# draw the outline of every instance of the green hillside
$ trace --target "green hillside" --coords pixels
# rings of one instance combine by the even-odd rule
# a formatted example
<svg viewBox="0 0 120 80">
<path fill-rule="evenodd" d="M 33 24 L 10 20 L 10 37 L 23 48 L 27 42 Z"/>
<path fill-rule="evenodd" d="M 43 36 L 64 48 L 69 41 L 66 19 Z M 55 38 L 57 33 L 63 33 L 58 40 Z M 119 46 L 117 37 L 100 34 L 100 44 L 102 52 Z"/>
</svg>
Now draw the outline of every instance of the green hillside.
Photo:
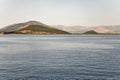
<svg viewBox="0 0 120 80">
<path fill-rule="evenodd" d="M 15 31 L 15 33 L 22 33 L 24 31 L 30 31 L 28 33 L 32 34 L 36 33 L 37 35 L 37 33 L 40 34 L 44 34 L 44 33 L 48 34 L 69 34 L 69 33 L 65 31 L 59 30 L 58 29 L 49 27 L 37 25 L 31 25 L 27 27 L 18 31 Z M 41 32 L 45 32 L 43 33 Z M 26 33 L 27 35 L 27 32 Z"/>
</svg>

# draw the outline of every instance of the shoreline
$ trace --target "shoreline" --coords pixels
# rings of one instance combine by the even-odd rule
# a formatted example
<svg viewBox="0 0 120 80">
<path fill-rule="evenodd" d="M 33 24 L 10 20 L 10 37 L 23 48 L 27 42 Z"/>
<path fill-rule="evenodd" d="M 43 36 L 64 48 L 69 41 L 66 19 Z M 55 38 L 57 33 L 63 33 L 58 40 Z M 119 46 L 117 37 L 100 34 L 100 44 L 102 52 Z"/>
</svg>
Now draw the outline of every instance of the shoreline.
<svg viewBox="0 0 120 80">
<path fill-rule="evenodd" d="M 60 36 L 58 35 L 65 36 L 63 35 L 68 36 L 120 36 L 120 34 L 0 34 L 1 35 L 51 35 L 51 36 L 53 35 L 57 35 Z"/>
</svg>

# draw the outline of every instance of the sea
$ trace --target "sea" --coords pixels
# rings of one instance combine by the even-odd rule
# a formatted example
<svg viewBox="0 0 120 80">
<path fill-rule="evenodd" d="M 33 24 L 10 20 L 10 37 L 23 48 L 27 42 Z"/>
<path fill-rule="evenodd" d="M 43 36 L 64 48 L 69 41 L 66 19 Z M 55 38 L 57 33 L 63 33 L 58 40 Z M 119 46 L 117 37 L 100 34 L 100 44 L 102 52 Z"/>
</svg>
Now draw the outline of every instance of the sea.
<svg viewBox="0 0 120 80">
<path fill-rule="evenodd" d="M 120 80 L 120 36 L 116 36 L 92 35 L 26 35 L 13 34 L 9 35 L 0 35 L 0 80 Z"/>
</svg>

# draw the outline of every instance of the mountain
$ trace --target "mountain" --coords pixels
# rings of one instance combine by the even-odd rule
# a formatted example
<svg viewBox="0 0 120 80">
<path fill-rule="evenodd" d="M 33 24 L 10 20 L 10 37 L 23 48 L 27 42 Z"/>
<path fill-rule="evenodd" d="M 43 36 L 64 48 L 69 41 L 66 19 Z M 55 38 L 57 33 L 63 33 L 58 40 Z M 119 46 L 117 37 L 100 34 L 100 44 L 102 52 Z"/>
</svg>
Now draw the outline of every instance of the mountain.
<svg viewBox="0 0 120 80">
<path fill-rule="evenodd" d="M 103 28 L 109 31 L 107 32 L 110 33 L 120 33 L 120 25 L 117 25 L 113 26 L 100 26 L 96 28 Z"/>
<path fill-rule="evenodd" d="M 91 30 L 93 30 L 99 33 L 112 33 L 113 31 L 107 28 L 103 27 L 94 27 L 96 28 L 91 28 Z"/>
<path fill-rule="evenodd" d="M 5 33 L 17 33 L 21 34 L 19 33 L 26 34 L 62 34 L 77 33 L 84 33 L 88 31 L 94 31 L 98 33 L 108 33 L 112 34 L 110 33 L 120 34 L 120 25 L 110 26 L 105 26 L 89 27 L 77 25 L 70 26 L 58 25 L 51 25 L 51 26 L 44 24 L 40 22 L 34 21 L 27 21 L 29 22 L 14 24 L 10 25 L 1 29 L 0 28 L 0 32 Z"/>
<path fill-rule="evenodd" d="M 84 33 L 91 30 L 96 32 L 99 33 L 120 33 L 120 25 L 112 26 L 101 26 L 93 27 L 79 26 L 74 25 L 76 26 L 65 26 L 61 25 L 55 26 L 56 25 L 52 26 L 58 29 L 59 29 L 72 33 Z"/>
<path fill-rule="evenodd" d="M 1 29 L 0 28 L 0 32 L 4 32 L 6 34 L 12 33 L 25 34 L 69 34 L 69 32 L 68 32 L 54 28 L 45 24 L 35 21 L 27 21 L 29 22 L 15 24 L 11 25 L 8 26 Z"/>
</svg>

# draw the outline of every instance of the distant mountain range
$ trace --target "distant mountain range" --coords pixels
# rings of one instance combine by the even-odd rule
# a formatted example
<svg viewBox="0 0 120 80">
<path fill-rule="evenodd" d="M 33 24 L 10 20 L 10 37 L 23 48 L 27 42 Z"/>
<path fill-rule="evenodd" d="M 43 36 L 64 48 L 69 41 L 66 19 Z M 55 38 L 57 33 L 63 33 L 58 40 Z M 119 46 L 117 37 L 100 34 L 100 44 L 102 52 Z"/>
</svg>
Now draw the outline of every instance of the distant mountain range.
<svg viewBox="0 0 120 80">
<path fill-rule="evenodd" d="M 57 25 L 53 25 L 53 27 L 59 29 L 72 33 L 84 33 L 88 31 L 92 31 L 91 30 L 96 32 L 99 33 L 120 33 L 120 25 L 112 26 L 103 26 L 93 27 L 79 26 L 78 25 L 70 26 Z"/>
<path fill-rule="evenodd" d="M 11 33 L 26 34 L 63 34 L 78 33 L 120 33 L 120 25 L 112 26 L 106 26 L 90 27 L 76 25 L 72 26 L 56 25 L 50 25 L 52 26 L 44 24 L 40 22 L 34 21 L 28 21 L 28 22 L 13 24 L 0 29 L 0 32 L 3 33 L 7 34 Z"/>
<path fill-rule="evenodd" d="M 53 25 L 53 27 L 59 29 L 72 33 L 83 33 L 90 30 L 90 28 L 88 27 L 75 25 L 73 26 L 69 26 L 57 25 Z"/>
</svg>

